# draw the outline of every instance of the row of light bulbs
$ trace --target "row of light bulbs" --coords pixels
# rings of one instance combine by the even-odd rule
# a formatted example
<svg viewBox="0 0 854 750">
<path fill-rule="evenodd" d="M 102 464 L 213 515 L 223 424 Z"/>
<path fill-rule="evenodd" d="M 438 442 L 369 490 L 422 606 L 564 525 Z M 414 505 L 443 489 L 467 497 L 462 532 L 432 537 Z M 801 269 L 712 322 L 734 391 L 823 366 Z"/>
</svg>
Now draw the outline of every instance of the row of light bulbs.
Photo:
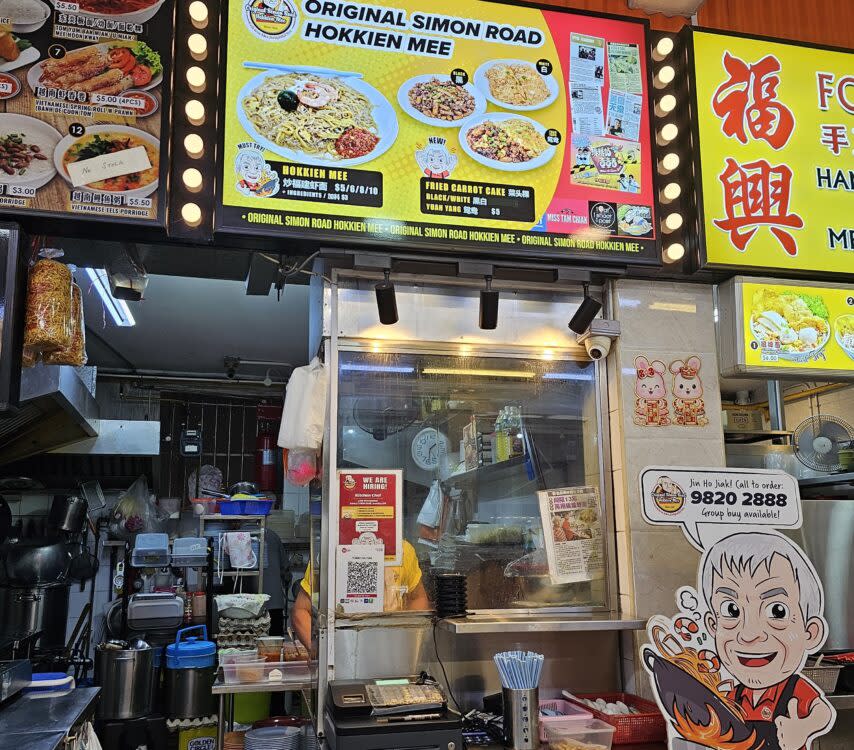
<svg viewBox="0 0 854 750">
<path fill-rule="evenodd" d="M 653 49 L 652 54 L 653 61 L 659 64 L 655 70 L 653 81 L 654 88 L 659 91 L 665 90 L 674 82 L 676 75 L 676 68 L 667 61 L 675 49 L 674 37 L 662 36 Z M 667 237 L 680 230 L 684 223 L 684 216 L 677 210 L 665 211 L 664 215 L 661 221 L 661 229 L 665 239 L 662 255 L 665 263 L 674 263 L 680 261 L 685 255 L 684 244 Z M 681 161 L 680 155 L 675 151 L 668 151 L 659 160 L 657 166 L 658 173 L 665 178 L 679 168 Z M 660 202 L 663 207 L 672 206 L 679 199 L 682 193 L 681 185 L 674 179 L 662 186 L 660 197 Z M 663 148 L 670 147 L 679 135 L 679 126 L 672 122 L 667 122 L 656 133 L 657 144 Z M 667 117 L 677 108 L 677 97 L 672 93 L 663 93 L 655 103 L 655 114 L 659 117 Z"/>
<path fill-rule="evenodd" d="M 198 62 L 204 61 L 208 54 L 208 43 L 204 35 L 199 32 L 207 28 L 209 21 L 209 13 L 206 4 L 201 0 L 193 0 L 187 8 L 192 25 L 197 30 L 188 37 L 186 41 L 191 58 Z M 184 115 L 191 126 L 198 127 L 204 124 L 206 117 L 206 110 L 202 101 L 194 98 L 187 101 L 184 110 Z M 185 74 L 188 87 L 193 93 L 200 94 L 207 89 L 207 79 L 204 70 L 199 66 L 189 66 Z M 196 160 L 204 157 L 205 145 L 200 134 L 193 132 L 185 137 L 183 145 L 188 156 Z M 182 180 L 184 187 L 191 193 L 197 193 L 202 190 L 203 178 L 201 171 L 193 166 L 182 171 Z M 184 222 L 189 226 L 195 228 L 201 224 L 203 216 L 201 208 L 197 203 L 190 201 L 182 205 L 181 215 Z"/>
</svg>

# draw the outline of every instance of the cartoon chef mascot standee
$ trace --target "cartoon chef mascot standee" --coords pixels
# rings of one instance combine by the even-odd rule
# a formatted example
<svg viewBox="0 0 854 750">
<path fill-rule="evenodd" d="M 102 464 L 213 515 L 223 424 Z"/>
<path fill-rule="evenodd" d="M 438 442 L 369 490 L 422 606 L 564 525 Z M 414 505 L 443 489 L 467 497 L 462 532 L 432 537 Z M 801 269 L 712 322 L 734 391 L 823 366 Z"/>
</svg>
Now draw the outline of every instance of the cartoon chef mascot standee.
<svg viewBox="0 0 854 750">
<path fill-rule="evenodd" d="M 772 527 L 776 523 L 793 529 L 800 526 L 800 501 L 796 482 L 781 472 L 720 469 L 697 470 L 650 466 L 641 473 L 644 517 L 651 523 L 680 524 L 693 545 L 702 551 L 695 587 L 681 587 L 676 593 L 677 614 L 673 617 L 655 616 L 648 623 L 649 644 L 641 649 L 641 658 L 660 708 L 667 722 L 670 750 L 713 748 L 719 750 L 809 750 L 815 739 L 831 730 L 837 713 L 820 688 L 801 673 L 809 656 L 819 652 L 827 637 L 823 587 L 812 563 L 795 543 Z M 668 486 L 681 485 L 687 503 L 676 506 L 663 493 L 659 474 L 667 474 Z M 726 511 L 712 512 L 719 498 Z M 738 517 L 751 519 L 746 523 L 734 523 Z"/>
</svg>

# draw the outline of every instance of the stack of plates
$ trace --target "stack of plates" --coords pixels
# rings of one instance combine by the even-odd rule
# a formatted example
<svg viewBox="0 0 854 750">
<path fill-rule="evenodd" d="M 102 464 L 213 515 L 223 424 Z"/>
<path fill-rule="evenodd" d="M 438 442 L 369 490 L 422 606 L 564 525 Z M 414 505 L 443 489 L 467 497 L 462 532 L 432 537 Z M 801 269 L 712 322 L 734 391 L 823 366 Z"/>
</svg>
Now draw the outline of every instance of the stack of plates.
<svg viewBox="0 0 854 750">
<path fill-rule="evenodd" d="M 244 750 L 244 732 L 229 732 L 224 734 L 223 746 L 223 750 Z"/>
<path fill-rule="evenodd" d="M 465 616 L 467 605 L 467 580 L 464 575 L 455 573 L 444 573 L 436 576 L 437 599 L 436 604 L 437 616 L 440 618 Z"/>
<path fill-rule="evenodd" d="M 300 727 L 275 726 L 273 727 L 265 727 L 248 731 L 245 736 L 245 750 L 300 750 L 300 742 L 302 733 Z"/>
</svg>

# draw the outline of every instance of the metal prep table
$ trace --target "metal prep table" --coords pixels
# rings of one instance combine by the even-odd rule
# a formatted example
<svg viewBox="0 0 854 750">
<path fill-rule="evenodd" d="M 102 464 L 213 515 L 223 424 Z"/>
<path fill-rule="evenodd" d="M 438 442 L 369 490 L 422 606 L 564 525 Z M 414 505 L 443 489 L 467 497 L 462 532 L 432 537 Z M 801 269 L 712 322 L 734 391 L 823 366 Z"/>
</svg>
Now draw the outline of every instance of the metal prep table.
<svg viewBox="0 0 854 750">
<path fill-rule="evenodd" d="M 219 704 L 217 730 L 217 747 L 221 749 L 224 745 L 224 736 L 227 726 L 229 731 L 233 730 L 234 720 L 234 695 L 250 693 L 299 692 L 306 696 L 310 692 L 317 689 L 317 680 L 316 667 L 306 668 L 306 675 L 290 676 L 281 682 L 245 683 L 225 684 L 219 676 L 213 685 L 212 693 L 219 697 Z M 306 703 L 311 707 L 311 700 L 307 697 Z M 6 750 L 1 743 L 0 750 Z"/>
<path fill-rule="evenodd" d="M 0 750 L 55 750 L 64 747 L 66 738 L 80 725 L 93 717 L 100 688 L 77 688 L 62 696 L 40 698 L 31 693 L 21 694 L 0 707 L 0 725 L 2 729 L 0 736 Z"/>
</svg>

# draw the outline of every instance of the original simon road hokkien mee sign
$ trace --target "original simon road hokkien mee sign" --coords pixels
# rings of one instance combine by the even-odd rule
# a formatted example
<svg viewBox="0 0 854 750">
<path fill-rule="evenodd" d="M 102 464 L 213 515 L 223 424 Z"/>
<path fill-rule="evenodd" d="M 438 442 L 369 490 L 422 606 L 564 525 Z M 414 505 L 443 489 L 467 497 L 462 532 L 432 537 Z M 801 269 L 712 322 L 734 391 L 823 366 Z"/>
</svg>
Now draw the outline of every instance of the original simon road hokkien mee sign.
<svg viewBox="0 0 854 750">
<path fill-rule="evenodd" d="M 815 739 L 831 730 L 836 718 L 834 707 L 803 671 L 809 657 L 819 651 L 827 638 L 823 588 L 815 569 L 802 550 L 776 528 L 798 529 L 802 522 L 797 480 L 784 472 L 738 469 L 651 467 L 642 470 L 640 480 L 644 516 L 649 523 L 680 525 L 690 542 L 702 552 L 695 587 L 682 587 L 676 593 L 677 614 L 652 617 L 648 624 L 649 645 L 642 648 L 641 656 L 660 708 L 667 721 L 670 749 L 713 748 L 720 750 L 808 750 Z"/>
<path fill-rule="evenodd" d="M 703 231 L 706 262 L 711 265 L 789 270 L 793 272 L 854 273 L 854 92 L 854 57 L 852 53 L 751 38 L 695 31 L 693 41 L 697 105 L 696 110 L 702 189 L 701 224 Z"/>
<path fill-rule="evenodd" d="M 512 251 L 516 256 L 593 257 L 620 262 L 658 263 L 645 22 L 470 0 L 442 8 L 429 0 L 395 0 L 370 4 L 343 0 L 242 0 L 229 3 L 224 142 L 217 231 L 274 235 L 284 232 L 314 240 L 342 239 L 399 242 L 425 247 Z"/>
</svg>

